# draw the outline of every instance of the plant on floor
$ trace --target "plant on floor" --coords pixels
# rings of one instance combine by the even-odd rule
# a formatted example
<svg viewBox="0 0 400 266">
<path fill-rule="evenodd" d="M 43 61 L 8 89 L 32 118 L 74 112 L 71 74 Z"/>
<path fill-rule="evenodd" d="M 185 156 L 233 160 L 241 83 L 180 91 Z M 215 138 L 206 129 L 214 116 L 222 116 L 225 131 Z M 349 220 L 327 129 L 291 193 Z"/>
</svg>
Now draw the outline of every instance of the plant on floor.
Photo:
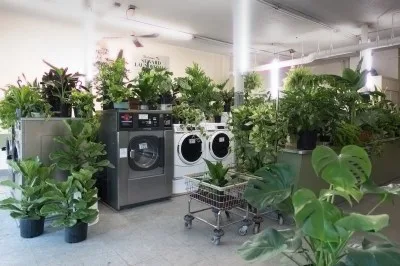
<svg viewBox="0 0 400 266">
<path fill-rule="evenodd" d="M 52 223 L 52 226 L 66 228 L 65 235 L 66 242 L 73 243 L 85 240 L 87 236 L 87 225 L 92 222 L 95 221 L 98 215 L 98 210 L 92 207 L 98 202 L 97 193 L 97 188 L 94 186 L 96 181 L 92 178 L 93 172 L 89 169 L 81 169 L 77 172 L 73 172 L 68 178 L 67 181 L 57 183 L 53 182 L 48 182 L 48 185 L 53 189 L 44 195 L 51 200 L 41 208 L 40 213 L 46 216 L 54 216 L 55 218 Z"/>
<path fill-rule="evenodd" d="M 50 104 L 55 115 L 63 117 L 71 117 L 71 106 L 69 102 L 69 98 L 73 89 L 78 88 L 87 89 L 79 84 L 79 77 L 82 77 L 83 75 L 77 72 L 72 74 L 68 72 L 68 68 L 59 68 L 52 65 L 45 61 L 43 62 L 50 67 L 50 71 L 43 75 L 41 83 L 43 87 L 42 91 L 44 100 Z"/>
<path fill-rule="evenodd" d="M 315 80 L 316 76 L 312 74 L 311 70 L 309 68 L 303 67 L 295 67 L 288 72 L 285 79 L 284 78 L 284 82 L 283 86 L 285 91 L 303 89 L 303 88 L 313 86 L 313 81 Z"/>
<path fill-rule="evenodd" d="M 11 218 L 12 217 L 20 220 L 20 226 L 21 236 L 24 237 L 29 238 L 37 236 L 43 233 L 43 225 L 45 215 L 40 214 L 40 210 L 48 199 L 44 195 L 49 189 L 49 188 L 46 182 L 52 178 L 52 175 L 55 165 L 51 165 L 50 167 L 46 167 L 40 162 L 39 158 L 34 159 L 27 159 L 16 162 L 9 160 L 9 164 L 15 173 L 20 174 L 22 179 L 22 184 L 15 183 L 10 180 L 0 181 L 0 185 L 6 186 L 16 190 L 14 195 L 21 195 L 19 196 L 10 197 L 0 201 L 0 209 L 5 209 L 10 211 Z"/>
<path fill-rule="evenodd" d="M 88 118 L 92 116 L 95 109 L 94 108 L 94 101 L 95 97 L 92 93 L 83 91 L 73 90 L 70 97 L 70 102 L 72 105 L 74 109 L 75 113 L 75 117 L 86 118 Z"/>
<path fill-rule="evenodd" d="M 295 192 L 292 199 L 296 224 L 296 229 L 280 230 L 270 228 L 258 235 L 253 237 L 240 248 L 239 253 L 247 261 L 266 260 L 281 253 L 296 265 L 335 266 L 376 265 L 387 266 L 396 264 L 400 259 L 400 253 L 399 249 L 378 232 L 389 225 L 389 218 L 388 214 L 373 215 L 377 208 L 391 196 L 400 194 L 400 187 L 392 185 L 381 187 L 375 186 L 370 178 L 371 170 L 371 163 L 365 150 L 357 146 L 351 145 L 343 148 L 339 156 L 330 147 L 320 146 L 313 151 L 312 162 L 315 172 L 330 185 L 329 189 L 322 189 L 318 197 L 309 189 L 300 189 Z M 367 192 L 380 195 L 380 200 L 366 215 L 358 213 L 346 213 L 334 205 L 335 197 L 341 197 L 351 204 L 355 201 L 359 202 Z M 366 238 L 361 245 L 355 245 L 349 246 L 349 242 L 356 232 L 362 232 L 382 239 L 383 243 L 373 243 Z M 279 193 L 275 199 L 279 202 Z"/>
<path fill-rule="evenodd" d="M 100 58 L 97 59 L 96 66 L 99 72 L 95 78 L 95 84 L 99 97 L 98 101 L 102 102 L 102 106 L 106 106 L 112 103 L 116 103 L 127 102 L 129 98 L 133 97 L 134 95 L 131 89 L 128 85 L 131 84 L 127 80 L 127 73 L 126 62 L 123 56 L 123 51 L 121 50 L 115 60 Z"/>
<path fill-rule="evenodd" d="M 63 170 L 67 170 L 71 172 L 75 172 L 81 169 L 92 169 L 93 172 L 101 171 L 105 167 L 112 167 L 109 161 L 103 158 L 106 156 L 105 145 L 96 141 L 94 137 L 97 133 L 98 128 L 95 128 L 91 122 L 80 120 L 64 120 L 69 135 L 56 137 L 54 140 L 58 143 L 63 144 L 62 148 L 50 154 L 50 159 L 56 163 L 57 167 Z"/>
<path fill-rule="evenodd" d="M 226 177 L 229 169 L 229 167 L 224 167 L 224 165 L 220 161 L 215 163 L 215 164 L 210 161 L 206 159 L 204 159 L 207 165 L 208 168 L 209 178 L 205 181 L 211 184 L 219 187 L 223 187 L 229 183 L 230 179 Z"/>
</svg>

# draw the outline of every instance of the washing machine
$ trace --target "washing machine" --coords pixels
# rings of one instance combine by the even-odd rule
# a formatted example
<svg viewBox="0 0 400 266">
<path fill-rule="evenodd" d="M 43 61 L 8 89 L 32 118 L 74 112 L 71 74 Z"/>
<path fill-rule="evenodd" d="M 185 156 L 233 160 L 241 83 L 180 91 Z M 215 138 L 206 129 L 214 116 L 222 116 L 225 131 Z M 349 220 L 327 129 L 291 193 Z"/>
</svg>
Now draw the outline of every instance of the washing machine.
<svg viewBox="0 0 400 266">
<path fill-rule="evenodd" d="M 158 200 L 169 198 L 172 194 L 173 162 L 173 141 L 172 118 L 171 111 L 151 110 L 130 110 L 128 111 L 109 110 L 103 111 L 102 116 L 100 132 L 100 140 L 106 144 L 107 157 L 115 167 L 106 169 L 103 175 L 99 175 L 98 179 L 99 193 L 102 201 L 117 210 Z"/>
<path fill-rule="evenodd" d="M 206 131 L 206 143 L 205 158 L 212 162 L 222 162 L 226 166 L 234 166 L 234 154 L 233 139 L 233 135 L 229 129 L 229 126 L 225 123 L 204 123 L 202 124 Z"/>
<path fill-rule="evenodd" d="M 184 175 L 198 173 L 206 171 L 206 165 L 204 160 L 205 152 L 205 137 L 201 133 L 199 128 L 195 128 L 191 127 L 187 128 L 181 124 L 173 124 L 174 132 L 174 169 L 173 190 L 173 194 L 181 194 L 186 192 L 185 181 L 183 178 Z"/>
</svg>

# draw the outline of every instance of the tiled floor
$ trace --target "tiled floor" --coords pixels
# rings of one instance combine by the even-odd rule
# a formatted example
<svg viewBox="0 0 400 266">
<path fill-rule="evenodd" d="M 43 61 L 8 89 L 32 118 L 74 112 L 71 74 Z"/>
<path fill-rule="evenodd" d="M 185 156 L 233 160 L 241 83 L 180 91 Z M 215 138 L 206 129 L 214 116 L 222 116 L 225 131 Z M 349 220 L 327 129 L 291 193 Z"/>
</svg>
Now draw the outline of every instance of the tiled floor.
<svg viewBox="0 0 400 266">
<path fill-rule="evenodd" d="M 103 205 L 100 205 L 100 221 L 89 228 L 89 235 L 86 241 L 75 244 L 68 244 L 63 241 L 63 230 L 56 230 L 47 226 L 44 235 L 33 239 L 23 239 L 19 237 L 19 232 L 16 221 L 9 217 L 7 211 L 0 211 L 0 266 L 22 265 L 26 266 L 45 265 L 53 266 L 62 265 L 91 265 L 96 266 L 115 265 L 119 266 L 130 265 L 155 265 L 159 266 L 178 265 L 227 265 L 231 266 L 240 265 L 249 265 L 236 254 L 236 250 L 248 237 L 238 236 L 237 231 L 238 226 L 235 225 L 227 229 L 220 246 L 214 246 L 210 241 L 212 234 L 211 228 L 203 223 L 194 221 L 192 230 L 184 229 L 183 217 L 187 209 L 187 198 L 183 196 L 166 201 L 143 206 L 128 210 L 116 212 Z M 400 227 L 400 215 L 396 208 L 387 203 L 383 208 L 379 209 L 377 213 L 391 213 L 392 226 L 384 232 L 394 240 L 400 242 L 400 235 L 395 232 Z M 372 199 L 368 198 L 354 209 L 365 211 L 372 203 Z M 281 265 L 281 258 L 277 258 L 267 263 L 257 263 L 252 265 L 266 265 L 274 266 Z M 263 225 L 278 227 L 275 221 L 267 220 Z M 0 198 L 4 198 L 8 193 L 4 188 L 0 190 Z M 213 217 L 212 212 L 207 212 L 208 219 Z"/>
</svg>

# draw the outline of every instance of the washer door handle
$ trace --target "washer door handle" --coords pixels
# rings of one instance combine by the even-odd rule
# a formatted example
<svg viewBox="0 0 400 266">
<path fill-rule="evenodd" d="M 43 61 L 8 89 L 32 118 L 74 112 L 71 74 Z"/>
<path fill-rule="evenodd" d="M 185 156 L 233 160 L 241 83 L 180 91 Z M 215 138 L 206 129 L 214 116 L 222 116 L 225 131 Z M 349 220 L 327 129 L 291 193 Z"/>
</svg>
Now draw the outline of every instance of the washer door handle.
<svg viewBox="0 0 400 266">
<path fill-rule="evenodd" d="M 177 145 L 177 153 L 180 154 L 180 145 Z"/>
</svg>

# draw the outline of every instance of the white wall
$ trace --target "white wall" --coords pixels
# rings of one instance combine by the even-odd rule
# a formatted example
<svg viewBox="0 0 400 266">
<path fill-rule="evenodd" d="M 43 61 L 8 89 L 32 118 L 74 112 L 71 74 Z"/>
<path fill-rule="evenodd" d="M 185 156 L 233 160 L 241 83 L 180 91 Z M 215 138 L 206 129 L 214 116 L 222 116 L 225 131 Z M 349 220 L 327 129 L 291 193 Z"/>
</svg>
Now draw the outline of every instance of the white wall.
<svg viewBox="0 0 400 266">
<path fill-rule="evenodd" d="M 85 46 L 84 29 L 78 25 L 71 25 L 55 21 L 45 20 L 0 10 L 0 61 L 0 88 L 11 83 L 15 83 L 18 77 L 23 73 L 31 80 L 42 77 L 43 73 L 49 69 L 41 60 L 44 59 L 58 67 L 68 67 L 70 71 L 78 71 L 84 74 L 85 61 L 84 50 Z M 162 44 L 146 40 L 142 40 L 145 47 L 137 49 L 133 44 L 131 39 L 120 39 L 107 42 L 111 57 L 116 57 L 120 48 L 124 49 L 124 55 L 128 63 L 132 63 L 134 54 L 142 54 L 164 56 L 169 56 L 170 68 L 176 77 L 184 75 L 185 68 L 195 62 L 199 63 L 209 76 L 219 82 L 229 77 L 230 57 L 226 56 Z M 108 35 L 102 32 L 102 36 Z"/>
</svg>

